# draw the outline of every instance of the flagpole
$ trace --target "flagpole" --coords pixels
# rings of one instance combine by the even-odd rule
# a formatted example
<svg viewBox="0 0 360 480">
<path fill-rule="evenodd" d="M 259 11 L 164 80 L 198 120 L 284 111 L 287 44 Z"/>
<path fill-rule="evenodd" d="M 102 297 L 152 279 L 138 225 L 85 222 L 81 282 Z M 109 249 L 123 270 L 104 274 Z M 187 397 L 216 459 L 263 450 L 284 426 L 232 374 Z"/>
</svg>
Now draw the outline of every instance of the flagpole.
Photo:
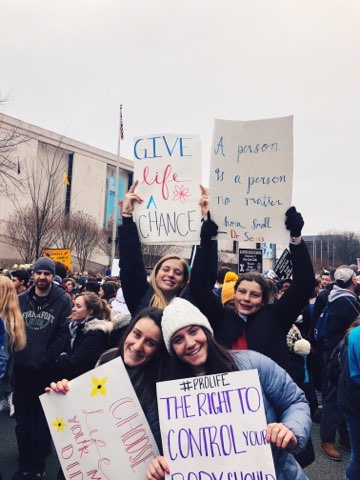
<svg viewBox="0 0 360 480">
<path fill-rule="evenodd" d="M 123 130 L 122 109 L 122 105 L 120 105 L 120 112 L 119 127 L 118 138 L 117 155 L 116 164 L 115 187 L 114 205 L 113 214 L 112 234 L 111 251 L 111 260 L 110 269 L 112 269 L 113 260 L 115 259 L 116 233 L 117 227 L 117 220 L 118 198 L 118 190 L 119 174 L 120 152 L 121 141 L 123 138 Z"/>
</svg>

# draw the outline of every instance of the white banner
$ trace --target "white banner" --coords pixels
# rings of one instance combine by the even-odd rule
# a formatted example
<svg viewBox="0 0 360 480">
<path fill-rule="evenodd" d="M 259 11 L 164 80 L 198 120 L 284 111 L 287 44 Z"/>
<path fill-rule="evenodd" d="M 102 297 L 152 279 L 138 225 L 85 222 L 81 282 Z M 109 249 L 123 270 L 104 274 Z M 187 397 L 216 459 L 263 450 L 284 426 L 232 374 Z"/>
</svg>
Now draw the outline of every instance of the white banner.
<svg viewBox="0 0 360 480">
<path fill-rule="evenodd" d="M 192 244 L 199 243 L 201 219 L 201 215 L 199 206 L 201 177 L 201 145 L 199 136 L 187 135 L 161 134 L 149 136 L 134 138 L 134 180 L 140 180 L 136 191 L 143 197 L 144 201 L 142 205 L 135 204 L 134 219 L 137 225 L 140 241 L 145 244 L 173 243 Z"/>
<path fill-rule="evenodd" d="M 148 464 L 158 455 L 158 450 L 148 424 L 121 358 L 119 357 L 70 381 L 70 391 L 65 395 L 52 392 L 41 395 L 40 399 L 47 419 L 53 440 L 66 480 L 84 480 L 90 478 L 100 480 L 117 480 L 121 478 L 136 480 L 144 480 Z"/>
<path fill-rule="evenodd" d="M 285 249 L 289 242 L 289 235 L 284 226 L 285 212 L 291 204 L 293 175 L 293 116 L 251 121 L 237 121 L 215 120 L 211 157 L 210 180 L 211 210 L 214 220 L 219 225 L 219 237 L 236 240 L 245 244 L 266 242 L 280 244 Z"/>
<path fill-rule="evenodd" d="M 166 477 L 172 480 L 195 480 L 250 479 L 275 480 L 275 473 L 270 445 L 266 441 L 266 420 L 261 389 L 257 370 L 248 370 L 176 380 L 157 384 L 157 392 L 161 431 L 164 454 L 169 464 L 170 474 Z"/>
</svg>

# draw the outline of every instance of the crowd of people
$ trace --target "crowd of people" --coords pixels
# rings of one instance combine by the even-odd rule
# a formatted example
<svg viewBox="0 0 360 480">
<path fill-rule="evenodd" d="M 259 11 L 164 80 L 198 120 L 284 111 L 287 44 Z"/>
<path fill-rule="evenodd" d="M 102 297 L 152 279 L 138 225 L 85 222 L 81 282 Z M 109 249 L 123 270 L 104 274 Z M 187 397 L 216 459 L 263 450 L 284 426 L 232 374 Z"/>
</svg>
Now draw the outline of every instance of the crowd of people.
<svg viewBox="0 0 360 480">
<path fill-rule="evenodd" d="M 47 391 L 67 393 L 70 380 L 118 356 L 122 359 L 161 453 L 162 446 L 156 397 L 156 382 L 240 370 L 257 369 L 259 376 L 267 420 L 266 439 L 271 445 L 277 479 L 307 479 L 303 468 L 314 462 L 315 456 L 310 434 L 312 421 L 320 422 L 321 449 L 330 460 L 341 461 L 339 445 L 352 450 L 346 473 L 348 480 L 360 479 L 360 299 L 356 267 L 343 265 L 331 271 L 323 271 L 316 279 L 307 248 L 301 237 L 304 219 L 293 206 L 285 212 L 285 225 L 289 232 L 293 273 L 291 277 L 280 281 L 257 272 L 237 273 L 228 268 L 218 268 L 217 226 L 211 219 L 207 190 L 201 187 L 200 209 L 203 219 L 198 247 L 191 270 L 185 260 L 171 253 L 160 258 L 148 277 L 133 213 L 135 205 L 143 201 L 136 190 L 136 181 L 124 198 L 122 214 L 124 218 L 118 230 L 120 278 L 72 274 L 48 257 L 38 258 L 30 270 L 13 270 L 9 276 L 0 275 L 0 376 L 1 396 L 0 409 L 15 417 L 15 428 L 18 450 L 18 466 L 11 480 L 43 478 L 47 457 L 52 449 L 51 435 L 38 396 Z M 148 480 L 160 480 L 169 470 L 168 460 L 162 454 L 150 463 L 147 474 Z M 57 479 L 65 479 L 60 468 Z"/>
</svg>

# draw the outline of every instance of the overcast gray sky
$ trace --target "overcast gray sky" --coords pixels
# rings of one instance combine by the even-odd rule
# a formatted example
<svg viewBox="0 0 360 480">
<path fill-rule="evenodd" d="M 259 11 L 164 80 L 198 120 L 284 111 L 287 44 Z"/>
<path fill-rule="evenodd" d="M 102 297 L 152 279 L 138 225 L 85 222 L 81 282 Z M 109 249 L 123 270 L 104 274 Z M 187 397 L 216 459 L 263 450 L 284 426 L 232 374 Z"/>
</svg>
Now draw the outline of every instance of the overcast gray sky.
<svg viewBox="0 0 360 480">
<path fill-rule="evenodd" d="M 294 115 L 294 179 L 293 202 L 303 214 L 306 222 L 304 234 L 313 234 L 333 229 L 359 231 L 359 154 L 357 148 L 359 138 L 360 74 L 360 0 L 50 0 L 3 0 L 1 4 L 0 53 L 0 94 L 10 98 L 2 108 L 3 113 L 109 151 L 116 153 L 119 103 L 123 104 L 125 139 L 121 147 L 121 155 L 132 159 L 132 137 L 150 133 L 188 133 L 201 135 L 203 162 L 208 165 L 214 118 L 245 120 Z"/>
</svg>

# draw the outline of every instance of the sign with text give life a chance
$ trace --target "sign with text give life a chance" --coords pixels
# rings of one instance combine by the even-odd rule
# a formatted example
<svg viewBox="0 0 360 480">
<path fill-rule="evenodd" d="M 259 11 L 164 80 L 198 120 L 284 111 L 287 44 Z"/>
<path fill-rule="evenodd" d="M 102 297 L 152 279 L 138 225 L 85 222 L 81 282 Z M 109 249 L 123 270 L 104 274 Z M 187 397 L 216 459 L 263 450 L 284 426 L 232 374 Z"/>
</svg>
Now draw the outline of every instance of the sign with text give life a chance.
<svg viewBox="0 0 360 480">
<path fill-rule="evenodd" d="M 173 480 L 212 480 L 260 478 L 264 480 L 276 480 L 270 444 L 266 443 L 266 419 L 261 388 L 257 370 L 242 371 L 196 377 L 157 383 L 157 394 L 161 433 L 164 454 L 169 464 L 170 473 L 167 478 Z"/>
<path fill-rule="evenodd" d="M 157 244 L 161 243 L 170 244 L 198 244 L 200 240 L 201 214 L 199 205 L 201 177 L 201 147 L 200 136 L 190 135 L 159 134 L 134 138 L 134 179 L 139 181 L 137 191 L 142 197 L 144 201 L 141 205 L 135 203 L 134 219 L 136 223 L 141 243 L 148 244 Z"/>
</svg>

